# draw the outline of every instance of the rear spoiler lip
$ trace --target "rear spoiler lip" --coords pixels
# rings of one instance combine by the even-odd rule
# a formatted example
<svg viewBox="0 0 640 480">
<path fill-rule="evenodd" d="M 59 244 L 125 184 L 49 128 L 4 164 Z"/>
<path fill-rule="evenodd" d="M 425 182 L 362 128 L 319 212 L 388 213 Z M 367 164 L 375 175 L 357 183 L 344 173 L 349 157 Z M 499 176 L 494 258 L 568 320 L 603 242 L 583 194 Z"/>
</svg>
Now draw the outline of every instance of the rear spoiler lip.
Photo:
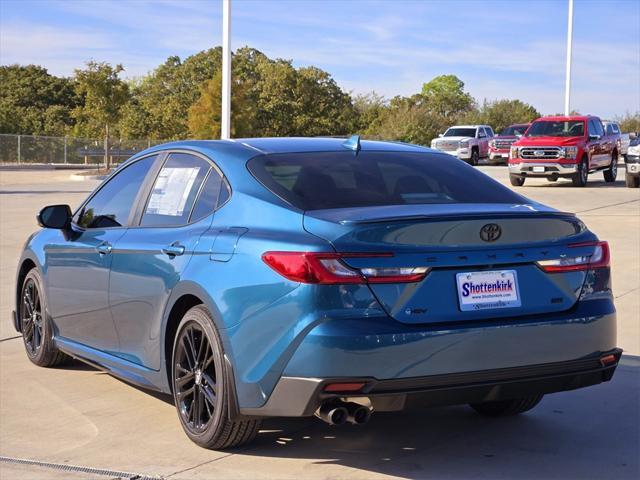
<svg viewBox="0 0 640 480">
<path fill-rule="evenodd" d="M 429 215 L 414 215 L 381 217 L 369 219 L 351 220 L 342 220 L 337 223 L 344 225 L 353 225 L 413 221 L 439 220 L 446 219 L 467 219 L 486 218 L 487 220 L 501 218 L 524 218 L 533 216 L 538 217 L 570 218 L 575 219 L 575 213 L 555 211 L 537 211 L 535 212 L 499 212 L 477 213 L 463 213 L 457 214 L 445 213 Z"/>
</svg>

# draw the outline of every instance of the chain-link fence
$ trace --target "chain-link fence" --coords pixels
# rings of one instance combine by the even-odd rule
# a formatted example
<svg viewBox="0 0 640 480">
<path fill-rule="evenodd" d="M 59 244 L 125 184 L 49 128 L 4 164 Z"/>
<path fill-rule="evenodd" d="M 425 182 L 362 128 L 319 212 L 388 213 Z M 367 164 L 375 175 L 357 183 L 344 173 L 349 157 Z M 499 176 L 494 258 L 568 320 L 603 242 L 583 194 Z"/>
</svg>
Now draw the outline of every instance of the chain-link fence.
<svg viewBox="0 0 640 480">
<path fill-rule="evenodd" d="M 69 137 L 56 137 L 25 135 L 0 134 L 0 165 L 39 165 L 43 164 L 64 165 L 89 165 L 96 166 L 105 164 L 105 139 L 93 139 Z M 109 139 L 108 152 L 111 164 L 120 163 L 142 150 L 163 142 L 150 140 L 127 140 Z"/>
</svg>

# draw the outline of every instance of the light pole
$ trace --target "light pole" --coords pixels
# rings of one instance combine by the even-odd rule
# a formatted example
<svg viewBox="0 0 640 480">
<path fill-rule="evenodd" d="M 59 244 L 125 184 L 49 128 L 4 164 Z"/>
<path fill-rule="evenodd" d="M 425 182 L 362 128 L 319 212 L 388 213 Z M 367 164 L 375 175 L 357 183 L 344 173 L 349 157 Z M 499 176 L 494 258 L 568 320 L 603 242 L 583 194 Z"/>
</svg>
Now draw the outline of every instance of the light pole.
<svg viewBox="0 0 640 480">
<path fill-rule="evenodd" d="M 573 13 L 573 0 L 568 0 L 568 16 L 567 39 L 566 69 L 565 86 L 564 114 L 569 116 L 570 110 L 570 101 L 571 79 L 572 48 Z"/>
<path fill-rule="evenodd" d="M 222 52 L 222 71 L 221 118 L 221 139 L 230 139 L 231 106 L 231 52 L 230 45 L 231 29 L 230 20 L 231 0 L 222 0 L 223 5 Z"/>
</svg>

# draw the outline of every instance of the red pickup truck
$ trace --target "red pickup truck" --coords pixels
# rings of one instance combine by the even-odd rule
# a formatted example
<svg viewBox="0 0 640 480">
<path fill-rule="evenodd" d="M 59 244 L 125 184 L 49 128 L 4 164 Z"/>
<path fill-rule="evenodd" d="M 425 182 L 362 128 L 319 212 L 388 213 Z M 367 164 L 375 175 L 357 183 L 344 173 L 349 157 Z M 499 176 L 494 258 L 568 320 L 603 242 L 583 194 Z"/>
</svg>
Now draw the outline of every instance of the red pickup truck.
<svg viewBox="0 0 640 480">
<path fill-rule="evenodd" d="M 615 182 L 617 174 L 618 152 L 616 139 L 606 135 L 601 120 L 595 116 L 552 116 L 536 119 L 523 136 L 511 146 L 509 157 L 509 169 L 510 181 L 513 186 L 522 186 L 528 177 L 545 177 L 550 181 L 555 181 L 559 178 L 570 178 L 574 186 L 586 186 L 588 174 L 602 169 L 606 182 Z"/>
<path fill-rule="evenodd" d="M 511 145 L 519 139 L 523 135 L 530 125 L 531 124 L 515 124 L 507 127 L 489 141 L 489 152 L 488 159 L 491 164 L 506 163 L 508 162 L 509 154 Z"/>
</svg>

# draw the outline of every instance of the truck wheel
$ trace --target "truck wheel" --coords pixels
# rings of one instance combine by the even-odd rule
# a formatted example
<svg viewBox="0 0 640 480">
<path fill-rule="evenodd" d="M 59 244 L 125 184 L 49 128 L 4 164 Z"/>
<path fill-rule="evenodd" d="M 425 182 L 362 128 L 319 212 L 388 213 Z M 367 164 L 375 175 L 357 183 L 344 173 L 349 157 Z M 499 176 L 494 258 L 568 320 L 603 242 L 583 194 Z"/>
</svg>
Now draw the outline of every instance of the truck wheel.
<svg viewBox="0 0 640 480">
<path fill-rule="evenodd" d="M 500 401 L 493 401 L 470 405 L 472 408 L 482 415 L 491 417 L 508 416 L 516 415 L 530 410 L 536 406 L 542 399 L 544 395 L 533 395 L 535 396 L 524 397 L 516 399 Z"/>
<path fill-rule="evenodd" d="M 470 160 L 470 164 L 474 166 L 478 165 L 479 158 L 479 154 L 477 149 L 473 147 Z"/>
<path fill-rule="evenodd" d="M 604 177 L 606 183 L 612 183 L 616 181 L 617 173 L 618 156 L 616 152 L 613 152 L 612 156 L 611 163 L 608 169 L 604 170 Z"/>
<path fill-rule="evenodd" d="M 525 182 L 525 178 L 514 175 L 510 175 L 509 177 L 511 185 L 514 186 L 523 186 Z"/>
<path fill-rule="evenodd" d="M 588 174 L 588 158 L 585 154 L 582 159 L 578 167 L 578 171 L 571 177 L 573 186 L 578 187 L 583 187 L 587 184 Z"/>
<path fill-rule="evenodd" d="M 625 182 L 627 187 L 630 188 L 639 188 L 640 186 L 640 176 L 636 175 L 632 175 L 627 172 L 625 174 Z"/>
<path fill-rule="evenodd" d="M 172 361 L 172 389 L 177 412 L 184 431 L 193 442 L 203 447 L 211 449 L 221 449 L 237 447 L 253 440 L 257 434 L 261 423 L 260 419 L 230 420 L 228 413 L 231 399 L 230 390 L 234 386 L 229 384 L 222 344 L 209 312 L 202 304 L 188 310 L 179 324 L 174 341 Z"/>
</svg>

